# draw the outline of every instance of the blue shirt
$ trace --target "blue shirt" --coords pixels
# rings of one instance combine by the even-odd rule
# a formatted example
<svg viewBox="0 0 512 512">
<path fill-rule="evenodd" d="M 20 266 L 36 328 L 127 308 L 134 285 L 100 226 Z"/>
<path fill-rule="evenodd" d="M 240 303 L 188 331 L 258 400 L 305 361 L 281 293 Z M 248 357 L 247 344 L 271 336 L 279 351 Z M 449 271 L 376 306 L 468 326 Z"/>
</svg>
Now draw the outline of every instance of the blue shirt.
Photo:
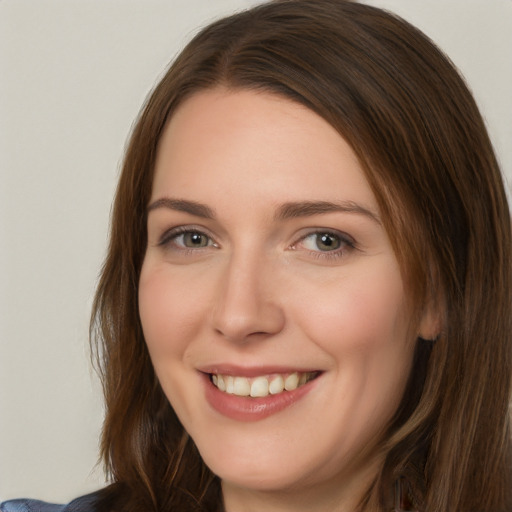
<svg viewBox="0 0 512 512">
<path fill-rule="evenodd" d="M 98 496 L 98 493 L 94 493 L 78 498 L 65 505 L 61 505 L 48 503 L 37 500 L 25 499 L 17 499 L 4 502 L 0 504 L 0 512 L 94 512 Z"/>
</svg>

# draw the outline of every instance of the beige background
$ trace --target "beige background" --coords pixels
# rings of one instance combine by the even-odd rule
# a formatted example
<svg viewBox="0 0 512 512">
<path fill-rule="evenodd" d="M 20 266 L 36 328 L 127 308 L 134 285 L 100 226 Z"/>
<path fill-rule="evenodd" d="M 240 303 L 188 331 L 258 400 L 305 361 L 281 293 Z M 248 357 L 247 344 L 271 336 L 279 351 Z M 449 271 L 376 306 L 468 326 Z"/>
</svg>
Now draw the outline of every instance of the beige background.
<svg viewBox="0 0 512 512">
<path fill-rule="evenodd" d="M 62 502 L 102 485 L 101 470 L 95 469 L 98 433 L 102 414 L 100 389 L 89 367 L 87 342 L 88 316 L 95 282 L 105 250 L 109 210 L 125 139 L 142 102 L 164 68 L 199 26 L 220 15 L 257 3 L 247 0 L 0 0 L 0 265 L 3 270 L 0 279 L 0 499 L 24 496 Z M 465 75 L 485 115 L 504 170 L 512 183 L 512 0 L 374 0 L 370 3 L 396 11 L 428 33 L 448 54 Z"/>
</svg>

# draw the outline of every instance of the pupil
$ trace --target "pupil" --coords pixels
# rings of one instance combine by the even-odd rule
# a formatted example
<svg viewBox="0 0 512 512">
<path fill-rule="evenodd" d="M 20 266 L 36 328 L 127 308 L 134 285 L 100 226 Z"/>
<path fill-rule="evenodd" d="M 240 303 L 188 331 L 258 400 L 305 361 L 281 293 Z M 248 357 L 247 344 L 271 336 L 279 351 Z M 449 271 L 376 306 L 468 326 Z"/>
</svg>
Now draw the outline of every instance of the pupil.
<svg viewBox="0 0 512 512">
<path fill-rule="evenodd" d="M 318 245 L 320 247 L 318 248 L 331 250 L 336 249 L 339 247 L 339 241 L 333 235 L 326 233 L 325 233 L 319 236 L 319 241 Z"/>
<path fill-rule="evenodd" d="M 188 233 L 185 239 L 185 245 L 197 247 L 202 247 L 206 245 L 203 235 L 198 233 Z"/>
</svg>

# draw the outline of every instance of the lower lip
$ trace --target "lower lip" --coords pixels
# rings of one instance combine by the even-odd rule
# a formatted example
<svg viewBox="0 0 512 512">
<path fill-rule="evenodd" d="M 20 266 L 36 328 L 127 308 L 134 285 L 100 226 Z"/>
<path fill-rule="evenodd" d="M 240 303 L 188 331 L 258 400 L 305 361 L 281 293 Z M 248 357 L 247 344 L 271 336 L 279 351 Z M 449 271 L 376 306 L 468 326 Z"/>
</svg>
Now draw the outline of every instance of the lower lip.
<svg viewBox="0 0 512 512">
<path fill-rule="evenodd" d="M 260 398 L 242 397 L 226 393 L 219 390 L 211 381 L 209 375 L 203 374 L 204 378 L 206 399 L 212 408 L 222 415 L 234 420 L 246 422 L 261 420 L 279 412 L 293 405 L 302 399 L 313 387 L 319 377 L 307 383 L 292 391 L 284 391 L 278 394 Z"/>
</svg>

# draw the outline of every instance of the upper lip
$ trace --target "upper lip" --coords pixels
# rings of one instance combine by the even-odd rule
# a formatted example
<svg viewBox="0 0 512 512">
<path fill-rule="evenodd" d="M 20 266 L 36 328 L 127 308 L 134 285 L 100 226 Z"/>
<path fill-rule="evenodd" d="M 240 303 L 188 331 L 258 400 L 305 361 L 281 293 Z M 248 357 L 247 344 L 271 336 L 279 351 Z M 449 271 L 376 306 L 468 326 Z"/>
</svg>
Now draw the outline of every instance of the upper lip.
<svg viewBox="0 0 512 512">
<path fill-rule="evenodd" d="M 251 378 L 264 375 L 277 374 L 290 374 L 296 372 L 300 373 L 313 372 L 318 372 L 321 370 L 309 367 L 296 367 L 288 365 L 261 365 L 248 367 L 244 367 L 237 365 L 223 363 L 221 364 L 215 364 L 200 366 L 197 370 L 206 374 L 216 374 L 238 376 Z"/>
</svg>

